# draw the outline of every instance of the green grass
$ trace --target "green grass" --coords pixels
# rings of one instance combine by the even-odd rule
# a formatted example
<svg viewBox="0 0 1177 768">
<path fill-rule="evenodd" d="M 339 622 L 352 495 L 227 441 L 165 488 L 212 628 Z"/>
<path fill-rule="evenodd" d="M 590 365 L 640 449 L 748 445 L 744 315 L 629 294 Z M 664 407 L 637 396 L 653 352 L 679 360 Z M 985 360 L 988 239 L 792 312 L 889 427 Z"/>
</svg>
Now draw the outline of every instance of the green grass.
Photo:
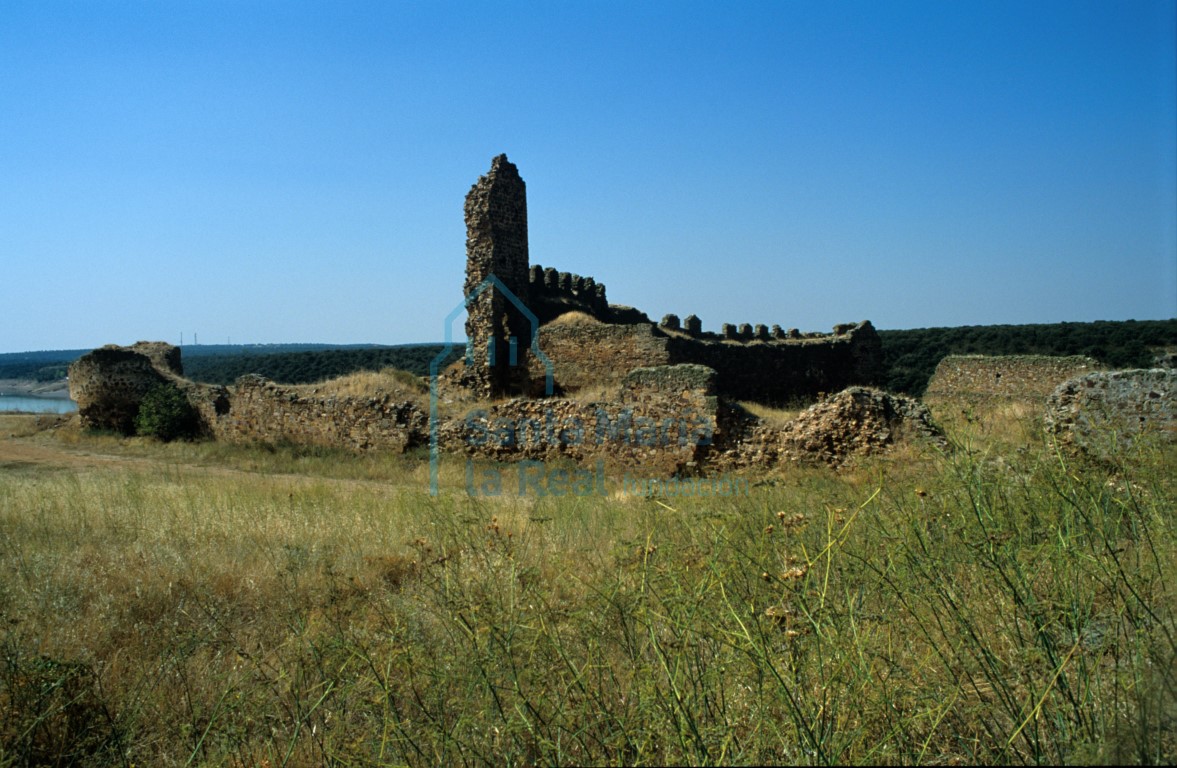
<svg viewBox="0 0 1177 768">
<path fill-rule="evenodd" d="M 903 763 L 1175 762 L 1177 705 L 1173 450 L 1145 447 L 1094 465 L 1052 453 L 1027 413 L 969 414 L 951 424 L 958 451 L 875 460 L 840 473 L 805 468 L 752 476 L 747 498 L 467 498 L 459 459 L 446 460 L 440 497 L 430 497 L 424 457 L 362 457 L 330 452 L 133 441 L 91 436 L 22 438 L 72 441 L 71 449 L 124 454 L 150 463 L 0 472 L 0 764 L 228 765 Z"/>
</svg>

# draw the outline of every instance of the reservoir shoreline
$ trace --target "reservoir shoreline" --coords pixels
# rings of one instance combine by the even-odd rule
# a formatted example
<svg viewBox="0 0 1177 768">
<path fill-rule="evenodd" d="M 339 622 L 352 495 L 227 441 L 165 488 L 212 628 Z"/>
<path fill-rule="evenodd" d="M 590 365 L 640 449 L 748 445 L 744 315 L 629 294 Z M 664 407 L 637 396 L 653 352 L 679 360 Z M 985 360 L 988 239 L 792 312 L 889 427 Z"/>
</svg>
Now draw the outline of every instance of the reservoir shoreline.
<svg viewBox="0 0 1177 768">
<path fill-rule="evenodd" d="M 40 382 L 32 380 L 16 379 L 0 379 L 0 396 L 11 396 L 62 399 L 69 399 L 68 380 L 61 380 L 50 382 Z"/>
</svg>

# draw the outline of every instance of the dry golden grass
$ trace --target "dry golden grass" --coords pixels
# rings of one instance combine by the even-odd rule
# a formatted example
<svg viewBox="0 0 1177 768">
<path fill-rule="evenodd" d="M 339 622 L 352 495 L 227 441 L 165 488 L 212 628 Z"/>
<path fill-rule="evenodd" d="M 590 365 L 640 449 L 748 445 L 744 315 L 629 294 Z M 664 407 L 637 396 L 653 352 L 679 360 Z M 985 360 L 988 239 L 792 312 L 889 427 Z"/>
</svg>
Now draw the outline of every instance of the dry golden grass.
<svg viewBox="0 0 1177 768">
<path fill-rule="evenodd" d="M 617 386 L 602 384 L 588 386 L 566 394 L 568 398 L 580 403 L 588 403 L 607 402 L 616 401 L 618 394 L 618 390 Z"/>
<path fill-rule="evenodd" d="M 748 401 L 739 403 L 743 408 L 769 425 L 777 428 L 782 427 L 796 418 L 803 411 L 805 407 L 777 408 Z"/>
<path fill-rule="evenodd" d="M 54 429 L 58 429 L 66 425 L 77 421 L 76 414 L 56 414 L 0 413 L 0 437 L 24 437 Z"/>
<path fill-rule="evenodd" d="M 500 497 L 467 494 L 464 458 L 443 456 L 439 496 L 430 496 L 425 457 L 372 456 L 222 446 L 133 443 L 123 464 L 110 437 L 44 435 L 0 440 L 85 457 L 70 471 L 22 462 L 0 468 L 0 749 L 0 765 L 643 764 L 1173 762 L 1177 757 L 1175 542 L 1173 454 L 1139 452 L 1096 467 L 1059 458 L 1034 434 L 1034 411 L 1010 406 L 949 424 L 957 452 L 873 458 L 845 471 L 792 468 L 754 475 L 748 497 L 647 498 L 620 493 L 613 477 L 606 496 L 517 496 L 509 487 L 517 468 L 489 464 L 509 478 Z"/>
<path fill-rule="evenodd" d="M 325 397 L 348 397 L 360 399 L 386 396 L 413 401 L 421 401 L 427 398 L 429 386 L 426 380 L 408 372 L 392 368 L 385 368 L 378 372 L 368 371 L 361 371 L 337 378 L 313 384 L 290 386 L 293 391 Z"/>
<path fill-rule="evenodd" d="M 601 321 L 584 312 L 574 310 L 565 313 L 546 324 L 549 325 L 576 325 L 585 324 L 600 325 Z"/>
<path fill-rule="evenodd" d="M 10 413 L 0 413 L 0 436 L 7 436 L 14 437 L 31 435 L 38 431 L 37 424 L 37 417 L 32 414 Z"/>
<path fill-rule="evenodd" d="M 973 398 L 933 397 L 924 399 L 936 422 L 951 435 L 956 435 L 959 440 L 979 441 L 993 449 L 1010 450 L 1041 442 L 1045 402 L 999 398 L 978 399 Z"/>
</svg>

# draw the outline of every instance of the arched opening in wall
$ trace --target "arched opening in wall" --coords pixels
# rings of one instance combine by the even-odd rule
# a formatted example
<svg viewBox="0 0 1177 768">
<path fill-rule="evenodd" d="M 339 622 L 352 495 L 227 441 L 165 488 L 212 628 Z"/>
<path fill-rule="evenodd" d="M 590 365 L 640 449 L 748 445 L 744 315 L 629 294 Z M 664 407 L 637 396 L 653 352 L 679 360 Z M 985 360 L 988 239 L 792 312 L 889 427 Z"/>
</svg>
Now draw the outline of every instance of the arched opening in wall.
<svg viewBox="0 0 1177 768">
<path fill-rule="evenodd" d="M 222 416 L 226 415 L 230 412 L 231 406 L 230 400 L 223 394 L 217 396 L 213 403 L 215 412 L 217 416 Z"/>
</svg>

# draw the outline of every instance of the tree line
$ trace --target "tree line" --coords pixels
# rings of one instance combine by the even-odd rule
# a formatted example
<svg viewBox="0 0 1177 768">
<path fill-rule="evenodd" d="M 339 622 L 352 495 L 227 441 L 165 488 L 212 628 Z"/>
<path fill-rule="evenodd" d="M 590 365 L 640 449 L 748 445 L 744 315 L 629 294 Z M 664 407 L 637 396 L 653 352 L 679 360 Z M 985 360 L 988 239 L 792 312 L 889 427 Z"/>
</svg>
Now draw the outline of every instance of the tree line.
<svg viewBox="0 0 1177 768">
<path fill-rule="evenodd" d="M 880 331 L 884 371 L 879 385 L 891 391 L 920 396 L 941 358 L 955 354 L 1009 355 L 1087 355 L 1111 368 L 1150 367 L 1158 350 L 1177 348 L 1177 319 L 1163 320 L 949 327 Z M 223 345 L 183 348 L 185 374 L 194 381 L 228 385 L 244 374 L 256 373 L 277 382 L 290 384 L 311 383 L 360 371 L 392 367 L 422 376 L 428 375 L 430 363 L 444 348 L 443 344 L 412 344 L 388 347 L 358 346 L 322 349 L 317 345 L 275 345 L 271 348 Z M 0 354 L 0 379 L 57 380 L 65 376 L 67 365 L 89 350 L 66 350 Z M 441 366 L 458 359 L 465 352 L 462 344 L 453 347 Z"/>
<path fill-rule="evenodd" d="M 1158 351 L 1177 346 L 1177 319 L 1154 321 L 1102 321 L 1083 323 L 972 326 L 878 331 L 882 341 L 884 376 L 880 386 L 892 391 L 921 396 L 939 361 L 948 355 L 961 354 L 1002 355 L 1028 354 L 1056 356 L 1083 355 L 1091 357 L 1111 368 L 1130 368 L 1151 367 Z"/>
<path fill-rule="evenodd" d="M 184 360 L 185 375 L 197 382 L 228 385 L 244 374 L 258 374 L 279 383 L 292 384 L 312 383 L 334 378 L 363 370 L 377 371 L 386 368 L 394 368 L 422 376 L 428 375 L 431 361 L 445 349 L 443 344 L 421 344 L 394 347 L 355 349 L 339 349 L 258 355 L 210 355 Z M 454 346 L 441 363 L 441 368 L 464 355 L 465 346 L 460 344 Z"/>
</svg>

